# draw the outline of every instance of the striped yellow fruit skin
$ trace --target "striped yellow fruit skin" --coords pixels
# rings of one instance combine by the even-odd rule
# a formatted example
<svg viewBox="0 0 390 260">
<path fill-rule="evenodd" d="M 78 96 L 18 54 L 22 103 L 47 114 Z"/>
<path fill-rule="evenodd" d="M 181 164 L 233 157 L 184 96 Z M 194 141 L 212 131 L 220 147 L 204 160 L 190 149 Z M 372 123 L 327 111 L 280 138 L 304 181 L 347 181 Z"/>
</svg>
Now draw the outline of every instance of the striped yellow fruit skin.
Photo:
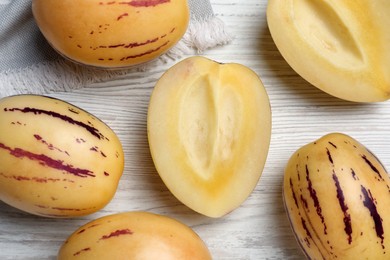
<svg viewBox="0 0 390 260">
<path fill-rule="evenodd" d="M 54 49 L 63 56 L 77 63 L 102 68 L 119 68 L 132 66 L 147 62 L 156 58 L 166 52 L 176 44 L 186 32 L 190 16 L 187 0 L 138 0 L 128 1 L 94 0 L 77 1 L 71 0 L 32 0 L 32 11 L 36 22 L 41 32 Z"/>
<path fill-rule="evenodd" d="M 115 133 L 104 123 L 89 113 L 62 100 L 38 95 L 17 95 L 4 98 L 0 100 L 0 200 L 21 210 L 37 215 L 49 217 L 72 217 L 90 214 L 101 209 L 112 199 L 123 171 L 124 159 L 121 143 Z"/>
<path fill-rule="evenodd" d="M 95 260 L 120 259 L 137 260 L 142 259 L 149 260 L 211 260 L 212 258 L 207 246 L 202 240 L 191 228 L 180 222 L 172 218 L 162 215 L 139 211 L 140 212 L 126 212 L 105 216 L 94 220 L 82 226 L 69 236 L 60 248 L 57 258 L 59 260 L 70 260 L 74 259 Z"/>
<path fill-rule="evenodd" d="M 285 170 L 283 192 L 285 206 L 292 228 L 301 247 L 309 259 L 390 259 L 390 240 L 388 236 L 390 229 L 390 179 L 384 167 L 374 154 L 357 141 L 349 136 L 339 133 L 331 133 L 297 150 L 290 159 Z"/>
</svg>

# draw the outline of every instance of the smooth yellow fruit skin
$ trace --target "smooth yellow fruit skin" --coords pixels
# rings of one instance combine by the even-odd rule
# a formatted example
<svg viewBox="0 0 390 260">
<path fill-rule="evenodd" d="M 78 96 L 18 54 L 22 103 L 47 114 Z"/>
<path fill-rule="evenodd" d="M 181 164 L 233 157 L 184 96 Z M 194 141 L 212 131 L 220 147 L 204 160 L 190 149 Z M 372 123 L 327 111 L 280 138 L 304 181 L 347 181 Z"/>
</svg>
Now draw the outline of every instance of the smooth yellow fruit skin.
<svg viewBox="0 0 390 260">
<path fill-rule="evenodd" d="M 168 70 L 158 81 L 152 94 L 149 106 L 147 128 L 151 154 L 158 173 L 171 192 L 183 203 L 193 210 L 210 217 L 221 217 L 238 207 L 251 193 L 259 181 L 266 159 L 270 143 L 271 127 L 271 109 L 267 93 L 261 81 L 255 72 L 240 64 L 221 64 L 203 57 L 195 56 L 181 61 Z"/>
<path fill-rule="evenodd" d="M 359 102 L 378 102 L 390 99 L 390 51 L 388 47 L 390 40 L 390 15 L 390 2 L 386 0 L 371 1 L 367 0 L 358 0 L 354 1 L 344 0 L 269 0 L 267 10 L 267 22 L 272 37 L 277 47 L 284 58 L 297 73 L 314 86 L 329 94 L 344 100 Z"/>
<path fill-rule="evenodd" d="M 201 239 L 192 229 L 180 222 L 172 218 L 147 212 L 126 212 L 107 216 L 94 220 L 84 225 L 75 231 L 66 241 L 59 250 L 58 256 L 57 260 L 86 259 L 97 260 L 116 259 L 139 260 L 149 260 L 153 259 L 166 260 L 177 260 L 181 259 L 192 260 L 211 260 L 211 256 L 207 247 Z"/>
<path fill-rule="evenodd" d="M 105 124 L 94 116 L 83 110 L 59 99 L 36 95 L 17 95 L 4 98 L 0 100 L 0 200 L 21 210 L 37 215 L 49 217 L 72 217 L 90 214 L 103 208 L 112 198 L 116 191 L 118 183 L 123 171 L 124 159 L 121 143 L 115 133 Z"/>
<path fill-rule="evenodd" d="M 113 1 L 91 0 L 78 1 L 74 0 L 32 0 L 32 9 L 35 20 L 42 33 L 51 45 L 62 55 L 75 62 L 96 67 L 109 68 L 123 68 L 151 61 L 167 51 L 179 41 L 186 31 L 189 21 L 189 8 L 186 0 Z"/>
<path fill-rule="evenodd" d="M 316 141 L 308 144 L 297 150 L 290 159 L 285 170 L 283 193 L 286 210 L 293 230 L 301 247 L 309 259 L 388 259 L 390 255 L 390 222 L 388 217 L 390 213 L 390 179 L 384 167 L 376 157 L 360 143 L 349 136 L 339 133 L 333 133 L 324 136 Z"/>
</svg>

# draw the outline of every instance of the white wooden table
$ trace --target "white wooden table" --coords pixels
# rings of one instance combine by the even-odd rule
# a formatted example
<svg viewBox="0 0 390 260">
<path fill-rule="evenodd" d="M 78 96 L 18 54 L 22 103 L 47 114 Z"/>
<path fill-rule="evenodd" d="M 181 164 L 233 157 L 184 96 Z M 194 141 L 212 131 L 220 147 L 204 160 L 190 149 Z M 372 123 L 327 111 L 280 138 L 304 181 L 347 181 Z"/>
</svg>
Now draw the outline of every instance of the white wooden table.
<svg viewBox="0 0 390 260">
<path fill-rule="evenodd" d="M 69 93 L 60 93 L 51 95 L 72 103 L 88 111 L 105 121 L 118 135 L 124 147 L 126 164 L 124 174 L 120 182 L 118 191 L 109 205 L 99 212 L 89 216 L 73 219 L 49 219 L 29 215 L 0 202 L 0 259 L 55 259 L 58 249 L 67 236 L 84 223 L 95 218 L 117 212 L 140 210 L 163 214 L 173 217 L 192 227 L 203 239 L 209 247 L 214 259 L 303 259 L 304 257 L 291 231 L 282 201 L 282 184 L 284 168 L 291 154 L 301 146 L 329 132 L 342 132 L 350 135 L 364 144 L 378 156 L 386 167 L 390 167 L 390 101 L 376 104 L 358 104 L 339 100 L 324 93 L 309 84 L 294 72 L 284 60 L 276 48 L 268 30 L 265 15 L 267 0 L 211 0 L 214 10 L 218 17 L 224 21 L 235 38 L 231 44 L 206 51 L 203 55 L 221 62 L 236 62 L 249 66 L 261 77 L 270 97 L 273 114 L 273 129 L 270 149 L 266 165 L 259 183 L 251 195 L 241 206 L 225 217 L 218 219 L 211 219 L 195 213 L 178 201 L 166 188 L 157 173 L 152 162 L 147 142 L 146 127 L 147 109 L 150 95 L 156 81 L 166 69 L 173 65 L 173 61 L 144 72 L 132 73 L 112 81 L 87 86 L 83 89 Z"/>
</svg>

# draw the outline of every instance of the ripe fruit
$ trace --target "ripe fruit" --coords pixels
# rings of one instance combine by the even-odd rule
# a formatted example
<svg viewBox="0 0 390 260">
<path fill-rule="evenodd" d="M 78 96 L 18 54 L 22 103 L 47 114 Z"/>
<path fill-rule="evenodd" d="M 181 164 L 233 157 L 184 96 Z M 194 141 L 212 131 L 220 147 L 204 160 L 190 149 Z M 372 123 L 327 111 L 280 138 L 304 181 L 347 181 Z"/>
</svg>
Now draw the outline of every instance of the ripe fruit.
<svg viewBox="0 0 390 260">
<path fill-rule="evenodd" d="M 175 65 L 164 74 L 157 83 L 151 97 L 148 114 L 147 128 L 151 154 L 157 170 L 163 180 L 172 193 L 182 202 L 192 209 L 202 214 L 212 217 L 219 217 L 228 213 L 240 205 L 250 194 L 257 184 L 262 172 L 266 159 L 270 142 L 271 128 L 271 111 L 268 96 L 261 81 L 255 72 L 240 64 L 221 64 L 203 57 L 192 57 L 184 60 Z"/>
<path fill-rule="evenodd" d="M 106 259 L 124 259 L 135 260 L 148 259 L 171 260 L 176 259 L 199 260 L 211 260 L 209 250 L 199 236 L 190 228 L 178 221 L 165 216 L 144 212 L 127 212 L 107 216 L 94 220 L 82 226 L 73 233 L 62 246 L 58 254 L 58 260 L 69 259 L 89 259 L 93 260 Z"/>
<path fill-rule="evenodd" d="M 387 45 L 390 40 L 390 2 L 386 0 L 373 1 L 365 0 L 350 1 L 346 0 L 329 1 L 315 0 L 269 0 L 267 11 L 267 19 L 270 32 L 277 47 L 285 59 L 296 72 L 313 85 L 329 94 L 342 99 L 359 102 L 369 102 L 384 101 L 390 99 L 390 50 Z"/>
<path fill-rule="evenodd" d="M 380 259 L 388 259 L 390 252 L 390 222 L 388 216 L 390 212 L 390 179 L 384 167 L 376 157 L 370 151 L 357 141 L 346 135 L 338 133 L 334 133 L 325 136 L 314 142 L 306 145 L 296 151 L 290 159 L 285 170 L 283 193 L 286 209 L 297 240 L 309 259 Z"/>
<path fill-rule="evenodd" d="M 35 19 L 41 31 L 51 45 L 62 55 L 78 63 L 106 68 L 126 67 L 146 62 L 156 58 L 167 51 L 179 41 L 186 31 L 189 20 L 189 9 L 186 0 L 157 0 L 143 1 L 139 0 L 125 1 L 89 0 L 85 1 L 65 0 L 33 0 L 32 8 Z"/>
<path fill-rule="evenodd" d="M 19 95 L 4 98 L 0 100 L 0 200 L 19 209 L 33 214 L 50 217 L 72 217 L 90 214 L 103 208 L 111 199 L 115 193 L 118 183 L 123 171 L 124 159 L 121 143 L 115 134 L 106 124 L 87 112 L 64 101 L 44 96 L 30 95 Z"/>
</svg>

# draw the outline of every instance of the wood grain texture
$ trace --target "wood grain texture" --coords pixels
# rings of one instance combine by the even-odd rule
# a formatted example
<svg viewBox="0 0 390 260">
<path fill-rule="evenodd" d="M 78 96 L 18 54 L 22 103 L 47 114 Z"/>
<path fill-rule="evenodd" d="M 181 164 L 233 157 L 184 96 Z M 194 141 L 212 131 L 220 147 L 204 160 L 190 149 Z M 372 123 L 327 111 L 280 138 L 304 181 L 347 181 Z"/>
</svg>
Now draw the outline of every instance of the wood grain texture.
<svg viewBox="0 0 390 260">
<path fill-rule="evenodd" d="M 266 165 L 259 183 L 249 198 L 237 209 L 225 217 L 218 219 L 211 219 L 195 213 L 180 203 L 167 189 L 155 170 L 149 151 L 146 130 L 146 120 L 149 97 L 156 81 L 164 71 L 176 62 L 172 61 L 143 72 L 135 72 L 111 81 L 87 86 L 83 89 L 69 93 L 52 94 L 52 96 L 68 101 L 90 112 L 104 121 L 117 133 L 123 145 L 125 154 L 125 170 L 117 192 L 111 203 L 98 213 L 85 217 L 73 219 L 49 219 L 33 216 L 22 212 L 0 202 L 0 259 L 54 259 L 61 244 L 76 228 L 90 220 L 113 213 L 136 210 L 143 210 L 166 215 L 177 219 L 190 226 L 199 234 L 209 247 L 214 259 L 305 259 L 291 231 L 282 201 L 282 183 L 284 168 L 291 154 L 301 146 L 331 132 L 342 132 L 350 135 L 364 144 L 378 156 L 386 167 L 390 167 L 390 102 L 374 104 L 359 104 L 343 101 L 330 96 L 313 87 L 294 72 L 284 60 L 276 48 L 267 27 L 265 12 L 267 0 L 211 0 L 214 10 L 218 17 L 223 20 L 235 38 L 229 45 L 218 47 L 207 51 L 202 55 L 221 62 L 237 62 L 252 68 L 262 79 L 270 98 L 273 116 L 273 124 L 271 145 Z"/>
</svg>

